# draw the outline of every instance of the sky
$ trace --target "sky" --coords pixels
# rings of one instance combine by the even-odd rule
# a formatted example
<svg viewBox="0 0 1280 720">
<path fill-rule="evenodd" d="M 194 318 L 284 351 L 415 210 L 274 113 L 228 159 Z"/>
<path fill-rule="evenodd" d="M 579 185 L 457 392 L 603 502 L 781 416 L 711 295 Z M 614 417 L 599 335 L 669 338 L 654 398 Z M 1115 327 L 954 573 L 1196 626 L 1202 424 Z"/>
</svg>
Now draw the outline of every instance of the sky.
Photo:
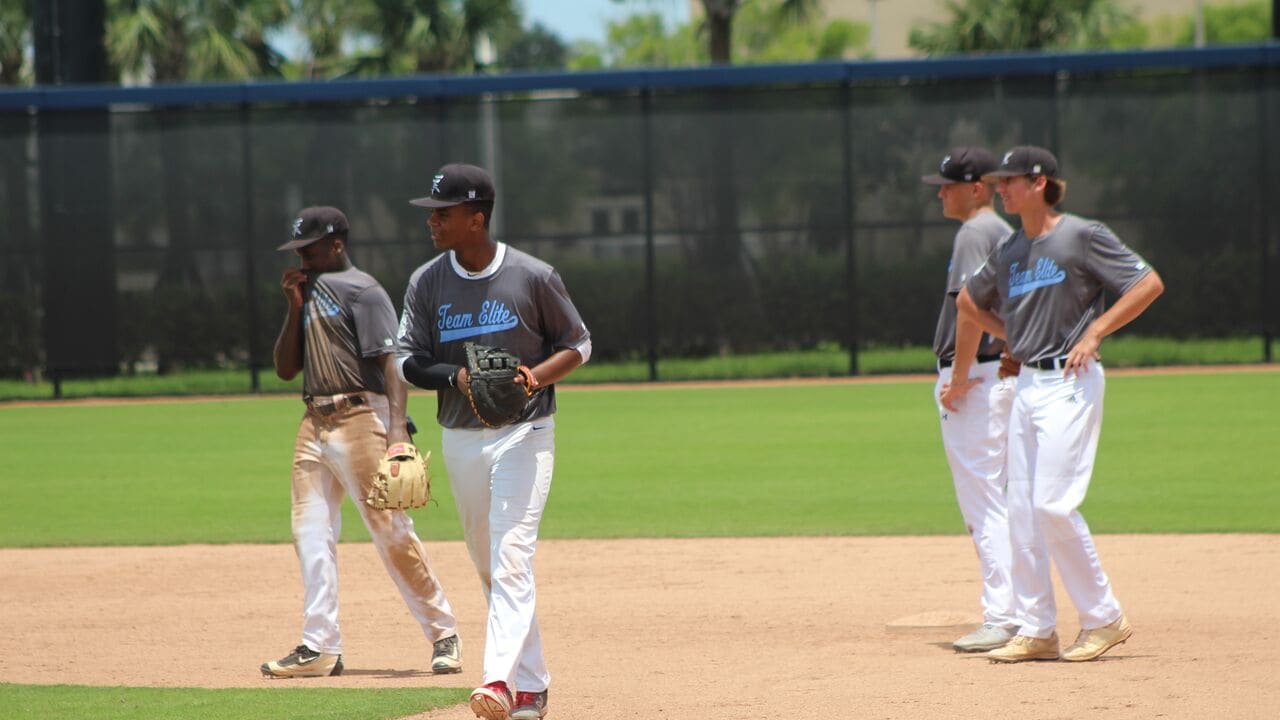
<svg viewBox="0 0 1280 720">
<path fill-rule="evenodd" d="M 662 14 L 669 28 L 689 21 L 689 0 L 626 0 L 622 3 L 611 0 L 520 0 L 524 8 L 524 16 L 528 25 L 538 22 L 552 31 L 570 44 L 579 40 L 587 40 L 604 43 L 607 22 L 619 20 L 636 13 L 656 11 Z"/>
</svg>

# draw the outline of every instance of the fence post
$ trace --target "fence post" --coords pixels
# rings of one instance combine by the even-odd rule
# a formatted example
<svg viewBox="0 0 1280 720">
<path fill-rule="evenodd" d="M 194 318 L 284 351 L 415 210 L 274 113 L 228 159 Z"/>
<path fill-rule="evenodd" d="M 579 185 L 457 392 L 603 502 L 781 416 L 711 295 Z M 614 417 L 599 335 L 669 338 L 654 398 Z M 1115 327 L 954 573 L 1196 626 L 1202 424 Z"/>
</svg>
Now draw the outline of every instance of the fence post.
<svg viewBox="0 0 1280 720">
<path fill-rule="evenodd" d="M 242 234 L 244 240 L 245 260 L 246 303 L 250 378 L 252 392 L 256 393 L 261 390 L 259 371 L 260 355 L 258 344 L 259 336 L 259 317 L 256 287 L 255 239 L 254 228 L 254 210 L 252 186 L 253 177 L 250 122 L 250 104 L 245 100 L 240 106 L 240 115 L 242 150 L 242 168 L 243 174 L 242 187 L 244 195 L 244 226 Z"/>
<path fill-rule="evenodd" d="M 652 115 L 653 93 L 652 88 L 645 86 L 641 91 L 642 131 L 642 147 L 645 242 L 645 284 L 646 324 L 649 376 L 651 382 L 658 380 L 657 320 L 656 285 L 656 260 L 654 226 L 654 203 L 653 160 Z"/>
<path fill-rule="evenodd" d="M 841 103 L 843 166 L 842 173 L 843 198 L 842 227 L 844 236 L 845 258 L 846 309 L 847 315 L 846 339 L 849 355 L 849 375 L 859 375 L 858 352 L 858 316 L 856 264 L 855 219 L 856 208 L 852 152 L 852 82 L 847 76 L 841 87 Z"/>
</svg>

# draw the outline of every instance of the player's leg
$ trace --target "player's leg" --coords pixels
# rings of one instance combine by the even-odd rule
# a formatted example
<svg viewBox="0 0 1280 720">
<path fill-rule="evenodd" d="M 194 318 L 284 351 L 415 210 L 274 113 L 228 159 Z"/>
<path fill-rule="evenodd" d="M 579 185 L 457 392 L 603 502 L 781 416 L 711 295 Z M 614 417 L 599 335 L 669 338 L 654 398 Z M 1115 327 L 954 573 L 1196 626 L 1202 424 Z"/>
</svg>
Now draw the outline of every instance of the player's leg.
<svg viewBox="0 0 1280 720">
<path fill-rule="evenodd" d="M 468 552 L 479 577 L 485 598 L 489 600 L 491 585 L 489 512 L 491 501 L 491 457 L 488 447 L 489 439 L 495 432 L 488 430 L 466 430 L 444 428 L 441 435 L 442 453 L 449 476 L 450 484 Z"/>
<path fill-rule="evenodd" d="M 554 419 L 541 418 L 536 421 L 518 424 L 507 430 L 495 450 L 493 470 L 493 501 L 490 514 L 492 585 L 486 640 L 484 677 L 486 682 L 503 680 L 522 691 L 541 691 L 548 687 L 550 679 L 546 666 L 535 614 L 536 596 L 533 562 L 539 526 L 550 488 L 554 466 Z"/>
<path fill-rule="evenodd" d="M 320 439 L 320 428 L 308 417 L 303 426 L 312 426 L 305 433 L 300 431 L 295 452 L 292 488 L 292 527 L 296 550 L 301 566 L 304 585 L 304 644 L 322 653 L 341 654 L 341 642 L 338 621 L 338 582 L 336 546 L 341 530 L 341 505 L 343 489 L 325 459 L 326 446 Z"/>
<path fill-rule="evenodd" d="M 1108 578 L 1102 568 L 1088 525 L 1078 509 L 1085 498 L 1090 482 L 1101 428 L 1105 380 L 1101 366 L 1095 364 L 1083 375 L 1064 378 L 1057 374 L 1040 439 L 1035 500 L 1037 518 L 1064 586 L 1078 610 L 1082 628 L 1096 628 L 1115 622 L 1122 614 Z"/>
<path fill-rule="evenodd" d="M 986 363 L 975 366 L 975 375 L 982 378 L 983 383 L 972 391 L 959 411 L 951 412 L 939 407 L 943 445 L 951 471 L 958 505 L 978 555 L 983 584 L 981 598 L 984 614 L 985 634 L 992 636 L 988 642 L 967 644 L 959 649 L 990 649 L 997 635 L 1017 627 L 1010 576 L 1011 556 L 1005 492 L 1006 460 L 1008 444 L 1008 424 L 1014 389 L 1013 380 L 1000 380 L 997 375 L 998 363 Z M 941 371 L 935 393 L 950 379 L 950 367 Z"/>
<path fill-rule="evenodd" d="M 1053 592 L 1050 556 L 1038 524 L 1033 500 L 1037 479 L 1035 473 L 1038 461 L 1038 424 L 1042 416 L 1040 372 L 1025 370 L 1017 379 L 1017 388 L 1009 423 L 1009 435 L 1006 496 L 1009 522 L 1012 559 L 1011 576 L 1018 613 L 1019 634 L 1039 638 L 1047 638 L 1054 634 L 1056 626 L 1056 606 Z"/>
<path fill-rule="evenodd" d="M 368 404 L 353 408 L 345 414 L 331 444 L 335 467 L 341 468 L 340 478 L 370 533 L 371 539 L 386 569 L 429 642 L 434 642 L 457 634 L 457 623 L 442 586 L 431 569 L 425 549 L 414 528 L 413 520 L 403 511 L 374 509 L 365 504 L 378 465 L 386 450 L 386 430 L 389 419 L 387 402 L 384 396 L 372 395 Z"/>
</svg>

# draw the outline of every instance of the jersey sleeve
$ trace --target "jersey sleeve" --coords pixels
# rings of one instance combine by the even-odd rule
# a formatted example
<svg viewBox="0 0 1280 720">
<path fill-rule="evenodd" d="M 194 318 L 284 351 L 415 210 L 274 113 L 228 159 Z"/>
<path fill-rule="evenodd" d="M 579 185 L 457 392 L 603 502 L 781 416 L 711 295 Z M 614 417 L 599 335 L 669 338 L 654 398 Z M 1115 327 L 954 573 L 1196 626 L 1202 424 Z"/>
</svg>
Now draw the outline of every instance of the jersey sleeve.
<svg viewBox="0 0 1280 720">
<path fill-rule="evenodd" d="M 1088 269 L 1102 284 L 1108 290 L 1117 295 L 1122 295 L 1152 270 L 1145 260 L 1127 246 L 1104 224 L 1096 223 L 1091 226 L 1085 256 Z"/>
<path fill-rule="evenodd" d="M 985 239 L 979 231 L 964 225 L 957 233 L 948 273 L 947 294 L 957 296 L 968 280 L 985 262 L 990 252 L 990 241 Z"/>
<path fill-rule="evenodd" d="M 568 292 L 558 272 L 552 269 L 539 285 L 538 296 L 542 326 L 541 330 L 546 340 L 552 344 L 555 349 L 577 348 L 589 340 L 590 334 L 578 311 L 570 299 Z"/>
<path fill-rule="evenodd" d="M 375 284 L 358 293 L 353 301 L 352 312 L 355 323 L 360 353 L 366 358 L 396 352 L 396 319 L 394 310 L 388 294 L 380 285 Z"/>
<path fill-rule="evenodd" d="M 998 245 L 989 254 L 964 285 L 968 290 L 973 300 L 978 307 L 983 309 L 994 310 L 999 305 L 998 278 L 996 269 L 997 255 L 1000 246 Z"/>
<path fill-rule="evenodd" d="M 397 335 L 397 358 L 403 359 L 413 355 L 425 354 L 434 357 L 433 347 L 428 317 L 429 309 L 425 308 L 422 278 L 425 274 L 420 271 L 412 276 L 406 288 Z"/>
</svg>

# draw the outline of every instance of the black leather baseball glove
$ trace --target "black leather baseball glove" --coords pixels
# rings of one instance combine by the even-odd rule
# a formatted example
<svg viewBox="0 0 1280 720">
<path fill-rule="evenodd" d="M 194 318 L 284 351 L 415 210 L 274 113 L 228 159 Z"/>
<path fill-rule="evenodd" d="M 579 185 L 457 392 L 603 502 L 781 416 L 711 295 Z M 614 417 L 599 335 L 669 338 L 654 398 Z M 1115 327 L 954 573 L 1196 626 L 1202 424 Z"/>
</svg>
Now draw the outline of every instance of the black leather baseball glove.
<svg viewBox="0 0 1280 720">
<path fill-rule="evenodd" d="M 518 421 L 540 389 L 534 386 L 532 374 L 527 367 L 522 365 L 519 358 L 503 348 L 491 347 L 468 342 L 463 345 L 466 353 L 469 384 L 462 390 L 470 402 L 474 414 L 488 427 L 501 427 Z M 515 382 L 516 375 L 523 375 L 526 383 L 520 384 Z"/>
</svg>

